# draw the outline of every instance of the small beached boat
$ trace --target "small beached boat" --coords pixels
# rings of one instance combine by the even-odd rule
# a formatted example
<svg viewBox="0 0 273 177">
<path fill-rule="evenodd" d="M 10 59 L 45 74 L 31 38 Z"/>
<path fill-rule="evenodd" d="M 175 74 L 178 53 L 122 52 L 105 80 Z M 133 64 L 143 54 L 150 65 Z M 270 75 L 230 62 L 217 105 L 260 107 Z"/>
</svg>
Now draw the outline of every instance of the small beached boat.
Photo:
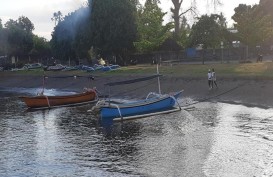
<svg viewBox="0 0 273 177">
<path fill-rule="evenodd" d="M 63 106 L 70 106 L 84 104 L 88 103 L 93 102 L 96 100 L 96 91 L 92 90 L 88 90 L 88 91 L 82 93 L 70 95 L 60 96 L 48 96 L 44 95 L 34 96 L 27 97 L 29 96 L 22 96 L 18 98 L 22 99 L 29 108 L 40 108 L 38 109 L 45 108 L 49 108 Z"/>
<path fill-rule="evenodd" d="M 154 115 L 173 112 L 181 109 L 177 100 L 177 98 L 181 95 L 182 91 L 177 92 L 168 94 L 161 94 L 159 78 L 161 75 L 157 74 L 157 75 L 141 78 L 129 80 L 119 82 L 115 82 L 104 84 L 107 86 L 112 86 L 128 84 L 144 81 L 155 78 L 158 78 L 159 93 L 155 93 L 153 92 L 149 93 L 146 99 L 137 101 L 125 102 L 115 102 L 109 99 L 103 100 L 98 101 L 96 105 L 92 107 L 91 112 L 95 112 L 104 121 L 108 120 L 113 121 L 132 119 Z"/>
<path fill-rule="evenodd" d="M 86 87 L 82 93 L 66 95 L 58 96 L 48 96 L 43 94 L 44 92 L 44 87 L 45 79 L 50 77 L 51 78 L 67 78 L 71 77 L 75 79 L 75 78 L 80 77 L 86 77 L 90 79 L 95 79 L 91 76 L 44 76 L 43 79 L 43 89 L 39 95 L 35 96 L 24 96 L 18 97 L 23 101 L 24 101 L 28 108 L 37 109 L 43 109 L 57 107 L 69 106 L 80 105 L 89 103 L 96 102 L 98 97 L 96 89 L 88 89 Z"/>
<path fill-rule="evenodd" d="M 47 71 L 60 71 L 65 69 L 65 66 L 61 65 L 62 64 L 58 64 L 54 66 L 48 66 L 44 69 Z"/>
<path fill-rule="evenodd" d="M 43 67 L 41 63 L 36 63 L 32 64 L 25 64 L 27 65 L 23 66 L 29 70 L 38 69 Z"/>
</svg>

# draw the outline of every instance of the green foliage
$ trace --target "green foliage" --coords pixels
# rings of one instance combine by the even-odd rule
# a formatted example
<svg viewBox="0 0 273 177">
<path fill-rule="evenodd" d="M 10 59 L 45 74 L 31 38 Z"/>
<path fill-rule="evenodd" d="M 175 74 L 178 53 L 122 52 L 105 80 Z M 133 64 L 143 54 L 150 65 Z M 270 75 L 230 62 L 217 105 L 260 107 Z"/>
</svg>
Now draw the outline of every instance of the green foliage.
<svg viewBox="0 0 273 177">
<path fill-rule="evenodd" d="M 88 21 L 90 13 L 89 12 L 89 8 L 85 7 L 83 7 L 64 17 L 64 19 L 60 22 L 58 24 L 54 29 L 50 43 L 51 43 L 52 51 L 55 58 L 65 61 L 65 60 L 68 61 L 70 57 L 71 59 L 76 61 L 81 58 L 84 58 L 88 56 L 88 51 L 89 47 L 88 42 L 90 40 L 90 36 L 88 34 Z"/>
<path fill-rule="evenodd" d="M 97 49 L 102 56 L 110 56 L 112 55 L 119 56 L 122 61 L 126 56 L 128 51 L 131 51 L 133 48 L 133 42 L 136 38 L 136 27 L 135 18 L 136 8 L 135 4 L 130 1 L 126 0 L 90 0 L 89 3 L 91 11 L 91 43 L 94 48 Z"/>
<path fill-rule="evenodd" d="M 55 22 L 55 26 L 60 22 L 63 20 L 63 16 L 61 12 L 59 10 L 58 12 L 54 12 L 53 15 L 54 16 L 50 19 Z"/>
<path fill-rule="evenodd" d="M 214 14 L 210 15 L 211 16 L 205 15 L 201 16 L 196 23 L 192 26 L 192 30 L 189 37 L 190 37 L 190 46 L 194 46 L 198 44 L 203 44 L 205 49 L 206 48 L 214 48 L 220 45 L 221 41 L 224 41 L 224 34 L 226 30 L 225 19 L 222 14 L 220 15 Z"/>
<path fill-rule="evenodd" d="M 6 37 L 5 30 L 3 28 L 2 21 L 0 18 L 0 56 L 2 56 L 6 54 L 6 49 L 5 51 L 6 47 Z"/>
<path fill-rule="evenodd" d="M 172 17 L 173 18 L 175 27 L 174 32 L 174 38 L 177 39 L 178 39 L 181 34 L 185 33 L 181 27 L 180 24 L 181 21 L 180 21 L 183 16 L 184 15 L 189 12 L 196 14 L 197 0 L 190 0 L 191 6 L 191 7 L 185 10 L 183 7 L 183 2 L 186 2 L 183 0 L 171 0 L 173 4 L 173 7 L 171 7 Z M 207 0 L 207 5 L 208 5 L 212 4 L 214 8 L 215 10 L 217 6 L 222 5 L 222 4 L 221 0 Z M 183 12 L 182 10 L 183 8 Z"/>
<path fill-rule="evenodd" d="M 165 25 L 161 24 L 163 23 L 163 17 L 167 14 L 162 12 L 158 5 L 158 1 L 152 0 L 146 0 L 146 2 L 143 8 L 139 9 L 138 14 L 137 22 L 138 26 L 138 39 L 134 44 L 138 52 L 142 53 L 147 52 L 153 51 L 157 49 L 170 35 L 170 31 L 173 27 L 173 23 L 169 23 Z"/>
<path fill-rule="evenodd" d="M 254 47 L 270 37 L 272 37 L 272 32 L 273 30 L 270 16 L 266 15 L 265 15 L 259 10 L 258 6 L 253 6 L 253 7 L 245 5 L 246 4 L 240 4 L 239 6 L 235 8 L 235 13 L 232 17 L 232 19 L 237 23 L 233 26 L 238 30 L 237 36 L 239 40 L 243 43 L 250 46 Z"/>
<path fill-rule="evenodd" d="M 8 57 L 14 56 L 21 59 L 27 59 L 30 57 L 29 56 L 38 58 L 47 57 L 51 55 L 49 43 L 43 38 L 41 38 L 35 35 L 33 35 L 32 31 L 34 30 L 34 26 L 32 22 L 26 17 L 25 16 L 21 16 L 16 20 L 10 19 L 10 20 L 6 22 L 4 29 L 1 23 L 0 26 L 0 56 L 3 55 L 8 55 Z"/>
<path fill-rule="evenodd" d="M 8 55 L 21 56 L 27 56 L 32 48 L 33 47 L 33 43 L 32 36 L 33 38 L 32 30 L 34 29 L 34 25 L 31 22 L 27 17 L 23 16 L 19 17 L 18 21 L 10 20 L 5 24 L 7 31 L 6 33 L 7 37 L 6 41 L 7 45 L 7 53 Z"/>
<path fill-rule="evenodd" d="M 27 32 L 28 33 L 33 33 L 31 32 L 35 29 L 33 23 L 26 17 L 22 16 L 18 18 L 18 24 L 19 28 Z"/>
<path fill-rule="evenodd" d="M 189 41 L 189 37 L 188 37 L 191 31 L 190 25 L 187 22 L 187 18 L 186 20 L 185 16 L 183 16 L 181 22 L 180 30 L 177 38 L 176 39 L 177 43 L 181 46 L 184 47 L 188 46 Z"/>
<path fill-rule="evenodd" d="M 36 35 L 34 35 L 33 38 L 33 47 L 29 54 L 32 56 L 36 57 L 41 58 L 48 56 L 52 55 L 51 54 L 51 50 L 49 42 L 44 38 L 42 37 L 40 37 Z"/>
<path fill-rule="evenodd" d="M 273 10 L 273 4 L 272 0 L 260 0 L 259 7 L 258 5 L 259 11 L 259 12 L 265 15 L 269 15 L 271 17 L 271 21 L 273 24 L 273 13 L 272 8 Z"/>
</svg>

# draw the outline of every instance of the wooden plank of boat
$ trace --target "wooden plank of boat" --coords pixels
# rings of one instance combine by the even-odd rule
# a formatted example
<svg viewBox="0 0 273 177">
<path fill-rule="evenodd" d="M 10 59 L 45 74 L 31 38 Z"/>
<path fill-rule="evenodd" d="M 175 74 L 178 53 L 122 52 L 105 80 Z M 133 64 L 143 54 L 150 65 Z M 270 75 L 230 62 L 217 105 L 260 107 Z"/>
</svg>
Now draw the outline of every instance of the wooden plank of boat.
<svg viewBox="0 0 273 177">
<path fill-rule="evenodd" d="M 96 101 L 97 98 L 96 93 L 96 92 L 92 90 L 81 93 L 72 95 L 58 96 L 48 96 L 44 95 L 40 96 L 28 97 L 24 96 L 20 97 L 25 103 L 28 107 L 33 109 L 40 108 L 45 109 L 43 108 L 60 107 L 64 106 L 68 105 L 68 106 L 84 104 L 88 103 L 91 101 Z"/>
<path fill-rule="evenodd" d="M 130 120 L 138 119 L 147 117 L 152 116 L 163 114 L 166 114 L 179 111 L 182 110 L 178 107 L 174 107 L 173 109 L 162 111 L 151 113 L 138 115 L 130 116 L 125 117 L 127 116 L 116 118 L 114 118 L 113 121 L 117 121 Z"/>
<path fill-rule="evenodd" d="M 51 109 L 65 107 L 82 106 L 80 105 L 91 104 L 95 103 L 99 100 L 91 100 L 93 101 L 89 101 L 77 103 L 70 104 L 60 105 L 53 106 L 47 107 L 49 106 L 43 107 L 33 107 L 35 108 L 30 107 L 27 109 L 32 110 L 38 110 Z"/>
</svg>

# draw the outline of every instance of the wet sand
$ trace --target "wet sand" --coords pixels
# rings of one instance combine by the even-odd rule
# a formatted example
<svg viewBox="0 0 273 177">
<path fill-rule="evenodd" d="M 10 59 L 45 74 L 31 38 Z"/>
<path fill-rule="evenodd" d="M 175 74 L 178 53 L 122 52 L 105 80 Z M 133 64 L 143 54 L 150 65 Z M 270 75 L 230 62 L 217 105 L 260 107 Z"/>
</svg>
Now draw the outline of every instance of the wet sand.
<svg viewBox="0 0 273 177">
<path fill-rule="evenodd" d="M 161 89 L 163 93 L 167 93 L 180 90 L 184 90 L 183 95 L 184 98 L 189 98 L 195 101 L 212 101 L 225 102 L 268 108 L 273 107 L 273 80 L 250 78 L 222 78 L 218 76 L 217 80 L 218 88 L 209 90 L 206 78 L 195 78 L 171 76 L 165 76 L 161 78 Z M 110 95 L 114 97 L 131 98 L 143 98 L 151 91 L 158 92 L 157 79 L 133 84 L 112 87 L 110 91 L 104 84 L 108 82 L 112 82 L 135 78 L 139 78 L 141 76 L 120 76 L 117 75 L 113 76 L 98 76 L 91 82 L 86 78 L 79 78 L 75 79 L 71 78 L 62 79 L 52 78 L 46 80 L 45 88 L 52 89 L 50 88 L 81 92 L 84 87 L 95 87 L 105 95 Z M 0 75 L 0 88 L 41 88 L 43 85 L 43 80 L 41 76 L 37 75 L 22 75 L 6 72 L 2 72 Z M 183 101 L 184 105 L 188 105 L 189 103 Z"/>
</svg>

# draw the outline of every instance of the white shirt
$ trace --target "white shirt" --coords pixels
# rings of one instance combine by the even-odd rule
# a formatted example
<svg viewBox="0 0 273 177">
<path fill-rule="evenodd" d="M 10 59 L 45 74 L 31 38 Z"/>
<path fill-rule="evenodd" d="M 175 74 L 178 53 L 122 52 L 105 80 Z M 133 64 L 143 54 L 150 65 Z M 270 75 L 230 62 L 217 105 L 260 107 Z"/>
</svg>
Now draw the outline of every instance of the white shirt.
<svg viewBox="0 0 273 177">
<path fill-rule="evenodd" d="M 208 80 L 212 80 L 212 73 L 210 72 L 208 72 Z"/>
<path fill-rule="evenodd" d="M 214 72 L 213 71 L 211 75 L 213 80 L 216 81 L 216 73 Z"/>
</svg>

